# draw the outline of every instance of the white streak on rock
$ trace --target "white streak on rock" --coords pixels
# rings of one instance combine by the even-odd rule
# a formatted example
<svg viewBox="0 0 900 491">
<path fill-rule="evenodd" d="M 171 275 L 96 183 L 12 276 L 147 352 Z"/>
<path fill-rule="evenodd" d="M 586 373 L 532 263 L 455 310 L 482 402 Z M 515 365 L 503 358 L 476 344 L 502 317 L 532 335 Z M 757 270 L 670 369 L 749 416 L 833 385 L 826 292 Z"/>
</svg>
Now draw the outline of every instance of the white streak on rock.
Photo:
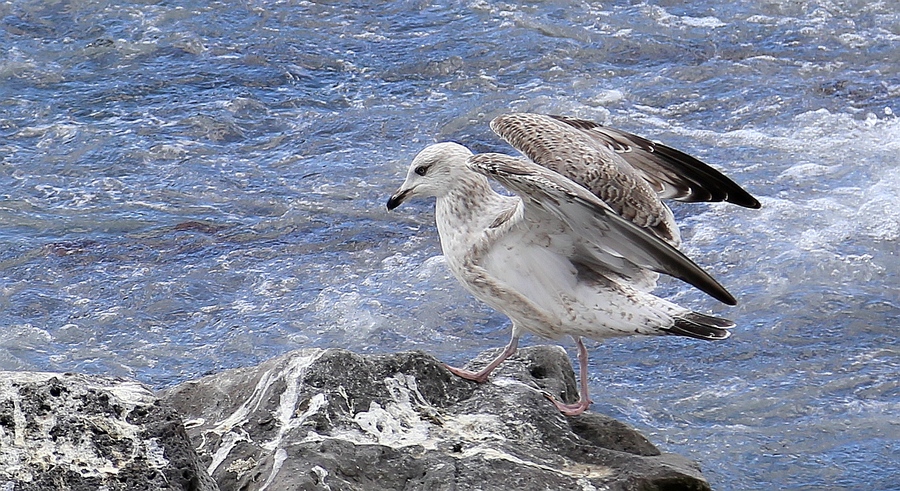
<svg viewBox="0 0 900 491">
<path fill-rule="evenodd" d="M 577 485 L 581 486 L 581 491 L 601 491 L 596 487 L 586 478 L 581 478 L 576 481 Z M 610 488 L 604 486 L 603 490 L 607 490 Z"/>
<path fill-rule="evenodd" d="M 251 394 L 238 409 L 222 421 L 219 421 L 211 431 L 221 435 L 230 431 L 235 427 L 246 423 L 248 417 L 253 411 L 259 407 L 268 388 L 277 378 L 273 376 L 274 370 L 268 370 L 261 376 L 259 381 Z"/>
<path fill-rule="evenodd" d="M 163 469 L 169 465 L 169 461 L 165 457 L 165 449 L 159 445 L 159 438 L 150 438 L 145 443 L 148 462 L 148 466 L 154 469 Z"/>
<path fill-rule="evenodd" d="M 323 354 L 325 350 L 311 350 L 291 358 L 288 365 L 279 369 L 274 368 L 266 371 L 260 378 L 249 397 L 228 417 L 220 421 L 209 431 L 222 436 L 222 440 L 207 471 L 212 474 L 226 459 L 238 441 L 253 441 L 246 432 L 235 433 L 234 429 L 249 423 L 250 416 L 265 404 L 272 385 L 282 379 L 286 387 L 280 397 L 279 405 L 273 415 L 278 423 L 278 433 L 272 440 L 261 444 L 262 448 L 271 451 L 277 449 L 288 432 L 302 425 L 309 416 L 316 413 L 327 404 L 324 394 L 318 394 L 310 399 L 308 410 L 298 417 L 294 418 L 299 396 L 299 384 L 307 369 Z"/>
<path fill-rule="evenodd" d="M 282 372 L 286 387 L 280 398 L 279 405 L 274 415 L 279 424 L 277 436 L 272 440 L 261 445 L 264 449 L 271 450 L 278 448 L 288 432 L 303 425 L 308 417 L 314 414 L 327 405 L 327 397 L 321 393 L 315 395 L 309 401 L 308 408 L 299 417 L 293 417 L 299 401 L 301 379 L 311 364 L 320 357 L 323 351 L 317 351 L 304 356 L 291 357 L 291 363 Z"/>
<path fill-rule="evenodd" d="M 464 441 L 503 441 L 508 439 L 500 433 L 503 424 L 498 416 L 493 414 L 479 413 L 474 414 L 461 414 L 448 419 L 443 423 L 442 428 L 446 433 L 457 436 Z"/>
<path fill-rule="evenodd" d="M 108 391 L 117 398 L 119 402 L 132 408 L 138 405 L 152 405 L 156 398 L 154 394 L 144 386 L 135 381 L 130 381 L 124 380 L 116 385 L 110 386 L 102 386 L 90 384 L 91 388 Z"/>
<path fill-rule="evenodd" d="M 260 487 L 260 491 L 265 491 L 268 487 L 273 481 L 276 477 L 281 467 L 285 461 L 288 457 L 287 453 L 284 449 L 280 448 L 276 450 L 273 461 L 273 467 L 271 472 L 264 484 Z"/>
<path fill-rule="evenodd" d="M 27 422 L 26 418 L 23 412 L 18 398 L 13 398 L 13 404 L 14 408 L 13 412 L 14 422 L 14 446 L 21 447 L 25 445 L 25 434 L 24 429 Z"/>
<path fill-rule="evenodd" d="M 366 435 L 370 437 L 376 443 L 397 448 L 412 445 L 424 445 L 433 449 L 433 443 L 429 438 L 429 430 L 432 424 L 423 420 L 419 415 L 423 408 L 429 408 L 431 413 L 437 414 L 437 410 L 429 405 L 419 391 L 414 377 L 397 373 L 395 376 L 383 379 L 393 401 L 385 401 L 384 406 L 375 401 L 371 403 L 368 411 L 361 411 L 354 416 L 354 420 Z M 415 407 L 412 400 L 416 402 Z"/>
<path fill-rule="evenodd" d="M 605 466 L 580 464 L 567 466 L 563 468 L 552 467 L 547 465 L 523 459 L 511 454 L 495 448 L 481 446 L 477 446 L 460 453 L 460 458 L 479 456 L 486 460 L 505 460 L 521 466 L 526 466 L 561 475 L 568 477 L 592 479 L 609 477 L 612 473 L 611 469 Z"/>
<path fill-rule="evenodd" d="M 330 486 L 324 481 L 328 475 L 327 470 L 317 465 L 312 467 L 311 472 L 315 473 L 318 479 L 318 484 L 322 484 L 324 491 L 331 491 Z"/>
<path fill-rule="evenodd" d="M 222 436 L 222 439 L 216 451 L 212 456 L 212 460 L 207 470 L 208 474 L 213 475 L 214 471 L 221 465 L 238 442 L 243 441 L 251 441 L 249 437 L 245 433 L 241 434 L 231 431 L 229 431 Z"/>
</svg>

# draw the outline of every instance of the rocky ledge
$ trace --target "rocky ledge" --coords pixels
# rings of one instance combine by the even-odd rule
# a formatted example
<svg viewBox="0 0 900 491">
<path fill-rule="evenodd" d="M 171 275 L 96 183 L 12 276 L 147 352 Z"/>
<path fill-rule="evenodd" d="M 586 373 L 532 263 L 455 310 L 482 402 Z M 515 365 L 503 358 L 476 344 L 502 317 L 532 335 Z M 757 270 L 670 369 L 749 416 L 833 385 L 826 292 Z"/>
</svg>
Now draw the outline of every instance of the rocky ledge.
<svg viewBox="0 0 900 491">
<path fill-rule="evenodd" d="M 183 427 L 180 416 L 145 386 L 132 380 L 74 374 L 0 371 L 0 491 L 194 490 L 202 491 L 219 489 L 207 473 Z"/>
<path fill-rule="evenodd" d="M 301 349 L 253 367 L 226 371 L 155 394 L 134 381 L 77 375 L 0 372 L 0 491 L 51 489 L 172 490 L 506 490 L 510 489 L 709 490 L 695 463 L 673 454 L 662 454 L 636 431 L 611 418 L 589 412 L 574 418 L 563 417 L 540 393 L 544 390 L 570 401 L 577 396 L 572 366 L 562 348 L 542 346 L 522 349 L 496 371 L 489 384 L 477 384 L 454 377 L 435 358 L 420 352 L 364 356 L 337 349 Z M 486 364 L 494 353 L 483 353 L 470 368 Z"/>
</svg>

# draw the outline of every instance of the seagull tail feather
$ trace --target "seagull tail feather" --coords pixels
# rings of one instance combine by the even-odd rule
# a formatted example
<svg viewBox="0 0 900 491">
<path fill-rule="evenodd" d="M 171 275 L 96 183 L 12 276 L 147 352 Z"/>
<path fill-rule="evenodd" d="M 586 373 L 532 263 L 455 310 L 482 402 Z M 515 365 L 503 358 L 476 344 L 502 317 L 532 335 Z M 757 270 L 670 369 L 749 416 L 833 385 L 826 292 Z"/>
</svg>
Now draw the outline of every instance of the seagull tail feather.
<svg viewBox="0 0 900 491">
<path fill-rule="evenodd" d="M 691 311 L 675 316 L 673 325 L 666 330 L 670 334 L 684 336 L 700 339 L 709 340 L 722 340 L 728 338 L 732 333 L 728 330 L 736 325 L 733 322 L 727 319 L 712 316 Z"/>
</svg>

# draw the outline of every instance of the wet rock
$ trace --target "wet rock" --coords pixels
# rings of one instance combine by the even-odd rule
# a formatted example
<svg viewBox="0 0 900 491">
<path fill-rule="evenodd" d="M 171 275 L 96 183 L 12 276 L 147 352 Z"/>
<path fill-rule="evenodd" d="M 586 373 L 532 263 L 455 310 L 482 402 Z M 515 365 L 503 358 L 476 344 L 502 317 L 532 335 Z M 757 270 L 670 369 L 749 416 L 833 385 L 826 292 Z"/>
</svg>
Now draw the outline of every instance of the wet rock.
<svg viewBox="0 0 900 491">
<path fill-rule="evenodd" d="M 435 358 L 418 352 L 366 357 L 343 350 L 299 350 L 268 361 L 257 367 L 231 370 L 180 385 L 160 395 L 184 416 L 186 428 L 206 466 L 222 490 L 452 490 L 461 489 L 501 490 L 590 489 L 629 490 L 710 489 L 694 463 L 674 455 L 662 454 L 638 432 L 606 416 L 590 413 L 574 418 L 563 417 L 541 394 L 542 389 L 570 401 L 577 397 L 573 369 L 563 350 L 556 347 L 525 348 L 496 371 L 489 384 L 477 384 L 452 376 Z M 483 366 L 495 353 L 485 353 L 472 363 L 473 367 Z"/>
<path fill-rule="evenodd" d="M 27 372 L 0 372 L 0 490 L 30 491 L 65 490 L 175 490 L 212 491 L 218 488 L 201 465 L 177 414 L 159 401 L 148 388 L 134 381 L 86 375 Z"/>
</svg>

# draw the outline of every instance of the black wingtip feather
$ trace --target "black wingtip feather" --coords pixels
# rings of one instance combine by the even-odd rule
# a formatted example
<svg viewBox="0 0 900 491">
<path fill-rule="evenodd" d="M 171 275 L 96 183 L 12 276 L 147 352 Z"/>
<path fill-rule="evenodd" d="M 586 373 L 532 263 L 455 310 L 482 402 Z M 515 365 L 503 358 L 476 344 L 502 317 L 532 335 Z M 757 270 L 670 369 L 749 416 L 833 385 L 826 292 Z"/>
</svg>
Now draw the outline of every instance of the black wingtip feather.
<svg viewBox="0 0 900 491">
<path fill-rule="evenodd" d="M 667 330 L 670 334 L 683 336 L 706 340 L 723 340 L 728 338 L 732 334 L 727 330 L 735 326 L 731 320 L 707 315 L 696 312 L 689 312 L 685 314 L 675 318 L 674 325 Z"/>
<path fill-rule="evenodd" d="M 672 268 L 668 270 L 653 269 L 658 272 L 666 274 L 680 279 L 696 287 L 721 302 L 732 306 L 737 305 L 737 301 L 731 293 L 708 273 L 698 266 L 685 256 L 685 258 L 693 267 L 684 267 L 678 264 L 673 264 L 667 265 Z"/>
<path fill-rule="evenodd" d="M 695 179 L 699 182 L 706 180 L 717 183 L 718 188 L 722 192 L 703 199 L 697 201 L 725 201 L 740 206 L 753 209 L 759 209 L 761 205 L 758 200 L 731 179 L 719 171 L 702 161 L 677 149 L 658 143 L 645 140 L 649 143 L 654 152 L 680 164 L 683 169 L 690 169 L 693 175 L 687 176 Z"/>
</svg>

